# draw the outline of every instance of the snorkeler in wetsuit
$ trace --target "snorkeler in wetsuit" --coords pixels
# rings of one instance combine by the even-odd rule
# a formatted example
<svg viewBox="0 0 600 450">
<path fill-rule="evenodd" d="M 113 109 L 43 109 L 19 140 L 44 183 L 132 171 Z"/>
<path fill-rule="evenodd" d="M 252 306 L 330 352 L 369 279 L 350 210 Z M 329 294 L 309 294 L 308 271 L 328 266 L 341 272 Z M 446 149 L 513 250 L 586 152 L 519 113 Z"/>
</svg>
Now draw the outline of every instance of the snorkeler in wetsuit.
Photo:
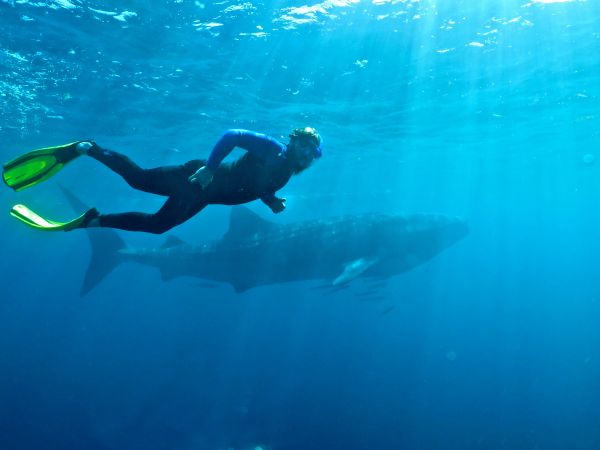
<svg viewBox="0 0 600 450">
<path fill-rule="evenodd" d="M 236 205 L 260 199 L 276 214 L 285 210 L 285 199 L 276 196 L 277 191 L 287 184 L 292 175 L 297 174 L 309 167 L 314 160 L 322 155 L 321 138 L 315 129 L 307 127 L 293 130 L 288 144 L 284 144 L 267 135 L 245 130 L 232 129 L 225 132 L 216 144 L 207 160 L 192 160 L 182 165 L 143 169 L 126 156 L 103 148 L 91 141 L 82 141 L 60 147 L 61 151 L 68 150 L 73 158 L 80 155 L 87 155 L 99 161 L 118 174 L 132 187 L 139 190 L 168 197 L 162 207 L 155 213 L 130 212 L 115 214 L 100 214 L 94 207 L 75 220 L 64 223 L 43 219 L 23 205 L 15 205 L 11 214 L 31 226 L 43 229 L 68 231 L 79 228 L 96 227 L 106 227 L 160 234 L 186 221 L 210 204 Z M 248 151 L 241 157 L 232 163 L 221 163 L 236 146 Z M 5 181 L 16 190 L 32 185 L 23 180 L 22 186 L 12 185 L 9 177 L 5 177 Z M 53 155 L 57 154 L 57 147 L 53 147 Z"/>
</svg>

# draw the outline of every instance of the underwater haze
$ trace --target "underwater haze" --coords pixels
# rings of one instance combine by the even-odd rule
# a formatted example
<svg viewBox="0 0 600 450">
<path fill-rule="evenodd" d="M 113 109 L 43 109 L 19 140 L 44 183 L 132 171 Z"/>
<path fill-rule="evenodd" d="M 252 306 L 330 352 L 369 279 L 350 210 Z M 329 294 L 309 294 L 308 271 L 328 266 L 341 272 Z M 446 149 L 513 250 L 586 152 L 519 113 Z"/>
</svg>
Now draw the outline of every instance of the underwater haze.
<svg viewBox="0 0 600 450">
<path fill-rule="evenodd" d="M 384 449 L 600 449 L 600 77 L 600 4 L 593 0 L 327 0 L 323 2 L 148 0 L 0 0 L 0 163 L 30 150 L 88 138 L 127 155 L 146 168 L 206 157 L 225 129 L 240 128 L 266 133 L 285 143 L 293 127 L 314 126 L 324 138 L 323 157 L 279 192 L 287 201 L 287 210 L 276 216 L 259 201 L 247 206 L 264 219 L 281 224 L 363 213 L 432 213 L 468 219 L 470 235 L 412 271 L 381 280 L 355 279 L 339 290 L 321 287 L 332 280 L 312 280 L 259 286 L 238 294 L 231 286 L 184 276 L 164 281 L 156 268 L 129 263 L 118 266 L 85 296 L 79 295 L 92 253 L 86 231 L 46 233 L 28 228 L 7 214 L 13 204 L 23 203 L 51 219 L 66 220 L 76 215 L 62 192 L 64 187 L 101 212 L 156 211 L 165 199 L 135 190 L 92 158 L 80 158 L 47 182 L 16 193 L 4 185 L 0 201 L 1 284 L 0 305 L 0 449 L 349 450 Z M 118 232 L 129 247 L 160 247 L 169 235 L 198 246 L 220 238 L 227 232 L 230 206 L 211 206 L 165 235 Z"/>
</svg>

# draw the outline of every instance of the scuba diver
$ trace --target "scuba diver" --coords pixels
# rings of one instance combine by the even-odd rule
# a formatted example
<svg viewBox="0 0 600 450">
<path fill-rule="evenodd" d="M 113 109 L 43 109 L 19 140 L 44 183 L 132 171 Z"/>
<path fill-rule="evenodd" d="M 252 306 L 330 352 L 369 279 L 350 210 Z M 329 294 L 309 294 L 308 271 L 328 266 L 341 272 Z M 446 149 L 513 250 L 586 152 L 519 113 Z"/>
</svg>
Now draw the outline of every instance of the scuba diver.
<svg viewBox="0 0 600 450">
<path fill-rule="evenodd" d="M 82 155 L 87 155 L 99 161 L 122 177 L 131 187 L 146 192 L 168 197 L 162 207 L 154 214 L 131 212 L 116 214 L 100 214 L 94 207 L 70 222 L 59 222 L 45 219 L 23 205 L 14 205 L 10 214 L 33 228 L 54 231 L 69 231 L 80 228 L 105 227 L 160 234 L 188 220 L 209 204 L 237 205 L 260 199 L 276 214 L 285 210 L 285 198 L 276 197 L 276 192 L 287 184 L 292 175 L 300 173 L 310 166 L 315 159 L 322 157 L 322 139 L 313 127 L 293 129 L 288 144 L 284 144 L 267 135 L 245 130 L 234 129 L 226 131 L 216 144 L 207 160 L 192 160 L 182 165 L 143 169 L 126 156 L 116 152 L 102 148 L 93 141 L 80 141 L 56 147 L 51 147 L 29 152 L 4 165 L 3 178 L 7 185 L 17 191 L 37 184 L 56 174 L 65 164 Z M 236 146 L 248 151 L 232 163 L 221 163 Z"/>
</svg>

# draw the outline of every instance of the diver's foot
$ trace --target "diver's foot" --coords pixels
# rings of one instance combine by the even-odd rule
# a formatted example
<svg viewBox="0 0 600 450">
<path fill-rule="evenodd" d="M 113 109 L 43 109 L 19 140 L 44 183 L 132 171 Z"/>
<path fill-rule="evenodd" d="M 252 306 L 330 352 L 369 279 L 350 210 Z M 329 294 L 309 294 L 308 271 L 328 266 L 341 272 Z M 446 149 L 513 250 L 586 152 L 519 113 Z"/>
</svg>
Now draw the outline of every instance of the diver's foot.
<svg viewBox="0 0 600 450">
<path fill-rule="evenodd" d="M 100 221 L 99 217 L 94 217 L 88 221 L 86 226 L 84 227 L 87 228 L 96 228 L 101 227 Z"/>
<path fill-rule="evenodd" d="M 90 141 L 81 141 L 83 142 L 79 142 L 76 146 L 76 151 L 81 154 L 84 155 L 84 154 L 88 154 L 88 152 L 94 145 L 94 143 Z"/>
<path fill-rule="evenodd" d="M 65 225 L 62 229 L 65 231 L 71 231 L 75 229 L 95 227 L 100 227 L 100 223 L 99 219 L 100 213 L 96 208 L 90 208 L 84 215 L 79 218 L 72 221 Z"/>
<path fill-rule="evenodd" d="M 81 228 L 85 228 L 100 227 L 100 222 L 99 218 L 100 214 L 98 210 L 96 208 L 92 208 L 86 212 L 83 223 L 81 224 Z"/>
</svg>

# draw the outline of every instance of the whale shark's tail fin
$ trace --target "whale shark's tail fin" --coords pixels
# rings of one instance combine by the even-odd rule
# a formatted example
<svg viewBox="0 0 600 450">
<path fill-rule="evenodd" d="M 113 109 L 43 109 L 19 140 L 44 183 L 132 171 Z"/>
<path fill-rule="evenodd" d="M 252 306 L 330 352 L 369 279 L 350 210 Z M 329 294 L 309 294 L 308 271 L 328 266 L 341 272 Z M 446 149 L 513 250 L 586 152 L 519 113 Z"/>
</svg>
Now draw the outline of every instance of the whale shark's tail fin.
<svg viewBox="0 0 600 450">
<path fill-rule="evenodd" d="M 104 228 L 84 228 L 90 241 L 92 252 L 90 260 L 80 292 L 81 297 L 86 295 L 110 273 L 117 266 L 123 261 L 123 256 L 119 251 L 127 246 L 114 229 Z M 61 187 L 64 194 L 71 205 L 76 211 L 84 210 L 88 207 L 70 191 L 63 187 Z"/>
</svg>

